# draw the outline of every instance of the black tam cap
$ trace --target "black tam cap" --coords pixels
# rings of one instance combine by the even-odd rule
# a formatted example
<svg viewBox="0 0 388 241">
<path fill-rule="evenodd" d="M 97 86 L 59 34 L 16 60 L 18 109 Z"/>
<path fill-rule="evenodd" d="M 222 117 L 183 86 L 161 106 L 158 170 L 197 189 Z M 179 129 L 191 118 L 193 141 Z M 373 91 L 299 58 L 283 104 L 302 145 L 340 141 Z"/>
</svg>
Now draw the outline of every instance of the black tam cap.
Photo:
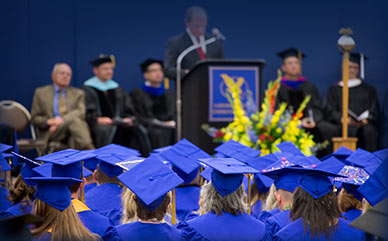
<svg viewBox="0 0 388 241">
<path fill-rule="evenodd" d="M 368 60 L 369 58 L 365 56 L 361 53 L 350 53 L 349 60 L 352 62 L 356 63 L 360 65 L 361 60 L 362 56 L 364 60 Z"/>
<path fill-rule="evenodd" d="M 285 59 L 288 57 L 289 57 L 305 58 L 307 56 L 299 50 L 295 48 L 292 47 L 278 53 L 276 54 L 284 60 Z"/>
<path fill-rule="evenodd" d="M 150 65 L 156 63 L 160 64 L 163 68 L 163 61 L 155 59 L 147 58 L 149 59 L 147 59 L 139 65 L 141 69 L 142 72 L 145 73 Z"/>
<path fill-rule="evenodd" d="M 90 63 L 93 67 L 97 67 L 101 65 L 101 64 L 108 63 L 112 63 L 112 57 L 107 56 L 103 55 L 100 55 L 99 58 L 95 59 L 90 61 Z"/>
</svg>

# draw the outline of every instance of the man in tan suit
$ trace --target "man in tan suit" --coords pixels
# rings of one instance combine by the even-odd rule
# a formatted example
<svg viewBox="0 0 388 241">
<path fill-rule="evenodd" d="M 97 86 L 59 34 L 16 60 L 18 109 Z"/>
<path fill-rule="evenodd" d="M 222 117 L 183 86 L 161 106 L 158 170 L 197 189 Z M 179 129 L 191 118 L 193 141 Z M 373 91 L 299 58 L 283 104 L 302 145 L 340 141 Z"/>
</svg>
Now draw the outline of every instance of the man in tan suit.
<svg viewBox="0 0 388 241">
<path fill-rule="evenodd" d="M 33 100 L 31 111 L 31 121 L 34 126 L 38 128 L 38 134 L 40 138 L 46 141 L 46 146 L 50 141 L 60 142 L 71 148 L 78 149 L 94 149 L 88 126 L 85 120 L 85 113 L 84 92 L 80 89 L 70 86 L 72 71 L 69 65 L 65 63 L 58 63 L 54 65 L 52 73 L 53 84 L 44 86 L 36 89 Z"/>
</svg>

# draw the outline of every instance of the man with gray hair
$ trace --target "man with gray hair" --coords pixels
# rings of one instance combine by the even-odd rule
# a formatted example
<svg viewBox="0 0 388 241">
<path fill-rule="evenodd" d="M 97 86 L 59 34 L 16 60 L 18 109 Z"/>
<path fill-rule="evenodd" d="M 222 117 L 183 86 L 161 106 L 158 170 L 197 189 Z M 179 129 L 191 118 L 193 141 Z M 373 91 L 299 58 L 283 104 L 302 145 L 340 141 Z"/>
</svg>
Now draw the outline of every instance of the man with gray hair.
<svg viewBox="0 0 388 241">
<path fill-rule="evenodd" d="M 88 126 L 85 120 L 85 113 L 84 92 L 80 89 L 70 86 L 72 71 L 69 65 L 65 63 L 58 63 L 54 65 L 51 77 L 54 83 L 36 89 L 33 99 L 31 110 L 31 123 L 38 128 L 38 134 L 39 138 L 44 140 L 47 148 L 48 143 L 53 142 L 62 144 L 66 147 L 77 149 L 94 149 Z"/>
<path fill-rule="evenodd" d="M 165 59 L 164 58 L 165 75 L 169 78 L 176 79 L 176 62 L 179 55 L 187 48 L 194 44 L 200 43 L 202 46 L 191 52 L 182 60 L 182 75 L 186 74 L 200 61 L 202 61 L 208 58 L 224 58 L 224 52 L 222 43 L 219 41 L 214 42 L 206 46 L 203 44 L 206 40 L 212 37 L 211 35 L 206 33 L 207 21 L 207 13 L 202 7 L 194 6 L 189 8 L 186 12 L 184 20 L 186 27 L 186 31 L 169 39 L 166 46 Z"/>
</svg>

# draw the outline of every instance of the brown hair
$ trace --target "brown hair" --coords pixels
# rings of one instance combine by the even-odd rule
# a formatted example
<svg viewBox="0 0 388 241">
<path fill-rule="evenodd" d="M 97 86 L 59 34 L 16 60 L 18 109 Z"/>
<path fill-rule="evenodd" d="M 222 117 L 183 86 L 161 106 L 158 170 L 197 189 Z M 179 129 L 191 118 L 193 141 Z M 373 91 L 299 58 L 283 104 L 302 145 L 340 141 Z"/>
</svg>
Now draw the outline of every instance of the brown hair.
<svg viewBox="0 0 388 241">
<path fill-rule="evenodd" d="M 122 194 L 122 200 L 123 214 L 121 222 L 123 224 L 133 222 L 137 220 L 136 209 L 136 203 L 134 199 L 135 194 L 129 189 L 125 187 Z"/>
<path fill-rule="evenodd" d="M 262 204 L 263 207 L 265 202 L 265 201 L 269 193 L 269 191 L 264 193 L 260 193 L 260 192 L 257 187 L 256 182 L 255 182 L 251 185 L 250 192 L 250 206 L 252 206 L 258 202 L 259 200 Z"/>
<path fill-rule="evenodd" d="M 361 201 L 356 198 L 351 194 L 347 193 L 345 189 L 343 187 L 338 195 L 338 202 L 340 209 L 342 212 L 346 212 L 352 209 L 357 209 L 362 210 L 363 206 Z"/>
<path fill-rule="evenodd" d="M 69 240 L 74 241 L 81 241 L 86 240 L 90 241 L 97 240 L 101 240 L 100 236 L 92 233 L 84 226 L 74 208 L 72 204 L 64 210 L 62 211 L 52 207 L 44 202 L 38 199 L 34 200 L 34 214 L 35 214 L 44 218 L 44 222 L 32 229 L 31 232 L 34 238 L 39 238 L 41 237 L 50 230 L 51 236 L 50 240 L 55 241 L 65 241 Z"/>
<path fill-rule="evenodd" d="M 148 220 L 156 218 L 157 220 L 162 221 L 165 215 L 166 215 L 167 209 L 169 205 L 171 200 L 171 195 L 169 191 L 165 196 L 165 197 L 163 201 L 157 208 L 152 211 L 149 210 L 143 206 L 140 201 L 136 195 L 133 195 L 133 198 L 136 204 L 136 209 L 137 217 L 140 219 L 144 220 Z"/>
<path fill-rule="evenodd" d="M 336 195 L 335 195 L 334 191 L 331 191 L 327 194 L 321 197 L 314 199 L 311 195 L 298 186 L 294 193 L 293 199 L 293 203 L 292 208 L 290 214 L 292 220 L 303 219 L 304 233 L 305 235 L 306 231 L 307 225 L 309 225 L 310 233 L 310 238 L 317 234 L 319 238 L 323 233 L 329 241 L 330 239 L 330 233 L 334 233 L 336 228 L 338 228 L 338 224 L 336 224 L 341 214 L 340 208 L 339 208 Z"/>
<path fill-rule="evenodd" d="M 13 205 L 17 204 L 23 201 L 25 202 L 27 206 L 29 206 L 34 198 L 34 193 L 35 189 L 27 185 L 22 178 L 20 174 L 19 174 L 16 179 L 15 183 L 14 184 L 9 191 L 9 195 L 8 200 L 12 202 Z"/>
<path fill-rule="evenodd" d="M 106 183 L 110 183 L 117 184 L 121 185 L 121 184 L 120 180 L 116 177 L 110 177 L 103 172 L 99 167 L 97 167 L 96 172 L 96 177 L 98 185 Z"/>
</svg>

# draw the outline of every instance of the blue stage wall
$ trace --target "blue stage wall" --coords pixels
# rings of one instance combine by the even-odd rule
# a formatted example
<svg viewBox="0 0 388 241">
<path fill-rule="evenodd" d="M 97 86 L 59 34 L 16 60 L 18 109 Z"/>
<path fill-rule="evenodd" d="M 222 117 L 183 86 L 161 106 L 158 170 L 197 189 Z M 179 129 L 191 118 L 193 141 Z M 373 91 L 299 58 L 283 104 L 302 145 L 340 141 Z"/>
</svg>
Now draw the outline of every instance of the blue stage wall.
<svg viewBox="0 0 388 241">
<path fill-rule="evenodd" d="M 381 100 L 387 88 L 386 72 L 388 65 L 388 18 L 386 1 L 257 1 L 242 0 L 238 1 L 171 1 L 85 0 L 4 0 L 0 9 L 0 65 L 1 77 L 0 99 L 10 99 L 18 101 L 30 109 L 34 88 L 51 83 L 50 74 L 53 64 L 57 62 L 68 62 L 74 70 L 73 85 L 79 86 L 93 74 L 88 61 L 96 57 L 101 53 L 114 54 L 117 60 L 117 66 L 114 79 L 129 91 L 143 82 L 138 63 L 148 57 L 163 58 L 165 45 L 168 38 L 185 30 L 183 19 L 185 9 L 192 5 L 199 5 L 207 9 L 209 16 L 209 28 L 218 27 L 227 38 L 225 45 L 226 56 L 230 58 L 262 58 L 268 61 L 264 73 L 264 83 L 276 77 L 276 70 L 280 64 L 280 60 L 275 54 L 280 50 L 293 46 L 302 49 L 308 57 L 303 61 L 304 75 L 318 86 L 321 96 L 324 97 L 329 86 L 335 83 L 340 77 L 340 56 L 336 43 L 339 37 L 338 30 L 342 27 L 352 27 L 357 45 L 356 50 L 364 52 L 370 59 L 366 64 L 366 81 L 375 86 Z"/>
</svg>

